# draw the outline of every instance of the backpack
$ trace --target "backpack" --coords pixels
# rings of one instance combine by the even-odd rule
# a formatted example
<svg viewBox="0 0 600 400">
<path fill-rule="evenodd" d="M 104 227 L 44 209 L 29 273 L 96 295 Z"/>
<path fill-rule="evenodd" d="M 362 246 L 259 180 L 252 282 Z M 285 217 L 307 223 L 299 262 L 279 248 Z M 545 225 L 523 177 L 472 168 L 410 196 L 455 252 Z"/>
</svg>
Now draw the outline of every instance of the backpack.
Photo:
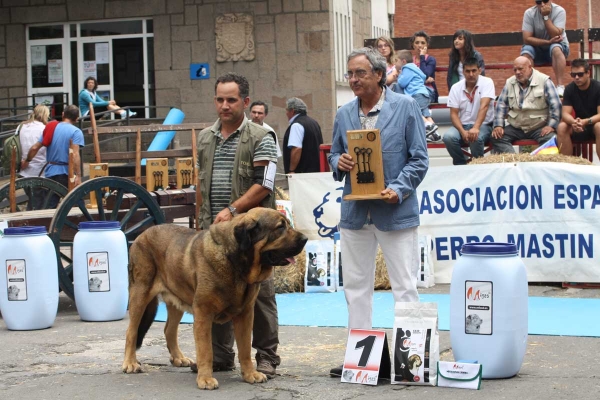
<svg viewBox="0 0 600 400">
<path fill-rule="evenodd" d="M 10 172 L 11 160 L 12 149 L 15 148 L 16 150 L 16 172 L 20 172 L 22 152 L 20 140 L 19 136 L 21 125 L 19 125 L 16 130 L 14 135 L 12 135 L 5 139 L 3 145 L 2 153 L 0 156 L 0 165 L 3 169 L 6 175 Z"/>
</svg>

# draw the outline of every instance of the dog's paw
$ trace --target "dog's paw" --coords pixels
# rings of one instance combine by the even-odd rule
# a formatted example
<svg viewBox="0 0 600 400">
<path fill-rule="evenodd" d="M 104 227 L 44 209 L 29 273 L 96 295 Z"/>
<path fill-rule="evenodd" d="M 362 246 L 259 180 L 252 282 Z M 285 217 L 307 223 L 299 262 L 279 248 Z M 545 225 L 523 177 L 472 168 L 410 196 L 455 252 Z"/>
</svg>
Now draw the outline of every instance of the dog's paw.
<svg viewBox="0 0 600 400">
<path fill-rule="evenodd" d="M 125 361 L 122 366 L 122 371 L 125 373 L 129 374 L 134 373 L 138 373 L 142 372 L 141 364 L 137 361 L 133 362 L 129 362 Z"/>
<path fill-rule="evenodd" d="M 199 389 L 213 390 L 218 388 L 218 382 L 214 377 L 208 376 L 198 376 L 197 379 L 197 384 Z"/>
<path fill-rule="evenodd" d="M 195 364 L 191 359 L 184 356 L 175 358 L 171 356 L 170 359 L 171 364 L 176 367 L 191 367 L 193 371 Z M 197 367 L 196 370 L 197 372 Z"/>
<path fill-rule="evenodd" d="M 262 373 L 255 370 L 252 370 L 247 373 L 243 372 L 242 375 L 244 381 L 251 384 L 258 383 L 267 382 L 268 379 L 266 375 Z"/>
</svg>

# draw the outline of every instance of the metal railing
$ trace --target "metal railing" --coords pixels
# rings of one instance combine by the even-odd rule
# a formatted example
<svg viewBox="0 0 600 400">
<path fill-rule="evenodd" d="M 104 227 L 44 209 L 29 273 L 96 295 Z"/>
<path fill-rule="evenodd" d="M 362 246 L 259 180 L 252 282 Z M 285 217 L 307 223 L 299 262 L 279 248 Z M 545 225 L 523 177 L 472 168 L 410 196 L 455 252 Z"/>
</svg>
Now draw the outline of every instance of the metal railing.
<svg viewBox="0 0 600 400">
<path fill-rule="evenodd" d="M 69 104 L 69 94 L 65 92 L 57 92 L 53 93 L 47 93 L 35 94 L 28 96 L 16 96 L 5 98 L 0 98 L 0 104 L 6 101 L 7 107 L 0 107 L 0 111 L 8 111 L 14 115 L 12 116 L 16 116 L 19 110 L 31 110 L 35 107 L 36 103 L 36 97 L 61 96 L 63 101 L 61 102 L 44 103 L 49 106 L 51 111 L 51 116 L 54 117 L 55 115 L 54 111 L 55 107 L 60 105 L 64 106 Z M 20 99 L 31 99 L 31 103 L 29 100 L 26 101 L 27 105 L 23 106 L 18 105 Z"/>
</svg>

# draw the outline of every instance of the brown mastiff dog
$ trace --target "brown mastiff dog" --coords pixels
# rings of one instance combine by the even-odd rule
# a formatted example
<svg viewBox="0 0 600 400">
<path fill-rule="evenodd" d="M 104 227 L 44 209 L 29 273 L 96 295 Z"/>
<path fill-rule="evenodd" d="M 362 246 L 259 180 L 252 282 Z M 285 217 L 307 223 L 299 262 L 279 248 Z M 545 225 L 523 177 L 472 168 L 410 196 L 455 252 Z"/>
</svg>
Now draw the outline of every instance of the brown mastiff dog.
<svg viewBox="0 0 600 400">
<path fill-rule="evenodd" d="M 136 357 L 136 352 L 155 317 L 160 295 L 166 304 L 168 315 L 164 331 L 172 365 L 197 369 L 197 386 L 202 389 L 216 389 L 219 383 L 212 375 L 212 364 L 213 358 L 211 328 L 213 322 L 222 323 L 232 320 L 237 344 L 242 377 L 248 383 L 265 382 L 268 378 L 256 370 L 251 359 L 251 338 L 254 314 L 254 306 L 261 282 L 270 277 L 274 266 L 288 265 L 293 257 L 301 252 L 307 240 L 305 236 L 292 228 L 283 214 L 272 209 L 256 208 L 227 222 L 212 225 L 209 230 L 197 232 L 187 228 L 166 224 L 150 228 L 137 238 L 130 249 L 129 282 L 129 324 L 126 335 L 125 357 L 122 368 L 125 373 L 141 372 L 141 366 Z M 193 327 L 196 350 L 196 364 L 182 353 L 178 344 L 178 326 L 185 310 L 194 315 Z"/>
</svg>

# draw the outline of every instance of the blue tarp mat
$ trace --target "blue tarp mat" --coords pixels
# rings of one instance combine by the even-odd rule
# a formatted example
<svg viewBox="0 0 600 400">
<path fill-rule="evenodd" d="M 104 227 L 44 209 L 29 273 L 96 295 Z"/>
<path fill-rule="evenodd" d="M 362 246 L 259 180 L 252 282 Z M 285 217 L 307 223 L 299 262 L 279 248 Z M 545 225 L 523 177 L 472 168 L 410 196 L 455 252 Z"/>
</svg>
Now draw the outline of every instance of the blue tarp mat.
<svg viewBox="0 0 600 400">
<path fill-rule="evenodd" d="M 529 334 L 540 335 L 579 336 L 600 337 L 600 299 L 563 298 L 541 297 L 529 297 Z M 300 293 L 280 294 L 276 295 L 278 306 L 279 324 L 283 326 L 347 327 L 347 308 L 343 291 L 334 293 Z M 374 295 L 373 328 L 392 328 L 394 316 L 394 302 L 391 292 L 376 292 Z M 450 308 L 450 296 L 446 294 L 420 294 L 420 302 L 438 302 L 439 330 L 449 330 Z M 161 302 L 155 321 L 166 321 L 166 306 Z M 193 317 L 186 313 L 182 319 L 182 323 L 193 323 Z"/>
</svg>

